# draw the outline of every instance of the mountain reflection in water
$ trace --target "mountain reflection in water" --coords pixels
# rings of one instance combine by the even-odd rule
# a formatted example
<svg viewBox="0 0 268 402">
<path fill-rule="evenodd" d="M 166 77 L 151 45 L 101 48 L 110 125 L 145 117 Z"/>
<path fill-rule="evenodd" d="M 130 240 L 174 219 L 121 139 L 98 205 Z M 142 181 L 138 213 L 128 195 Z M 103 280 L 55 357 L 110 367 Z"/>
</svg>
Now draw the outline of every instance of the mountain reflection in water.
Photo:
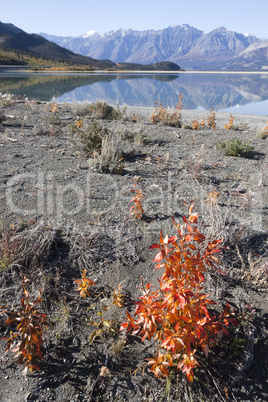
<svg viewBox="0 0 268 402">
<path fill-rule="evenodd" d="M 152 74 L 108 74 L 102 73 L 86 74 L 1 74 L 0 75 L 0 92 L 14 94 L 47 101 L 55 97 L 58 102 L 81 102 L 86 101 L 95 102 L 101 100 L 113 105 L 117 103 L 120 105 L 127 104 L 132 106 L 153 107 L 156 100 L 169 108 L 177 104 L 179 93 L 183 93 L 183 108 L 188 109 L 200 109 L 209 110 L 212 106 L 216 111 L 223 110 L 238 112 L 242 109 L 241 113 L 267 114 L 268 98 L 268 74 L 248 74 L 238 73 L 232 74 L 216 73 Z"/>
</svg>

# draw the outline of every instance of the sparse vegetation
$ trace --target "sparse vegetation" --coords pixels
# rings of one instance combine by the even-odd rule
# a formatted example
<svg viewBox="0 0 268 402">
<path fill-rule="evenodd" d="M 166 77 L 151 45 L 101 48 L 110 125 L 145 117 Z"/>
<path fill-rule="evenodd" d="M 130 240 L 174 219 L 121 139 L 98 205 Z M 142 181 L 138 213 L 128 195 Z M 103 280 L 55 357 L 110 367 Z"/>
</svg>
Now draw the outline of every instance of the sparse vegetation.
<svg viewBox="0 0 268 402">
<path fill-rule="evenodd" d="M 92 108 L 91 103 L 87 102 L 82 102 L 84 103 L 76 103 L 72 105 L 72 109 L 73 115 L 79 118 L 87 116 L 90 116 L 92 112 Z"/>
<path fill-rule="evenodd" d="M 99 297 L 96 305 L 92 305 L 89 309 L 89 311 L 95 311 L 97 315 L 91 315 L 87 320 L 87 324 L 96 328 L 90 335 L 90 342 L 93 343 L 97 338 L 101 338 L 110 336 L 114 337 L 118 336 L 119 330 L 120 325 L 118 319 L 110 319 L 106 316 L 106 312 L 110 309 L 113 309 L 113 305 L 110 300 L 104 297 L 104 298 Z"/>
<path fill-rule="evenodd" d="M 207 125 L 213 129 L 216 129 L 216 114 L 212 107 L 210 111 L 210 112 L 207 118 Z"/>
<path fill-rule="evenodd" d="M 136 134 L 135 138 L 135 142 L 139 145 L 144 146 L 152 144 L 153 140 L 145 133 L 144 134 L 141 130 L 138 134 Z"/>
<path fill-rule="evenodd" d="M 218 142 L 217 146 L 220 150 L 221 148 L 225 154 L 229 156 L 247 157 L 251 154 L 254 149 L 254 147 L 250 146 L 250 142 L 242 142 L 241 139 L 240 139 L 236 137 L 225 142 Z"/>
<path fill-rule="evenodd" d="M 81 273 L 81 275 L 82 279 L 78 279 L 74 281 L 77 285 L 79 287 L 75 290 L 79 291 L 80 297 L 84 298 L 87 297 L 91 297 L 88 288 L 95 284 L 96 283 L 86 277 L 87 272 L 86 267 Z"/>
<path fill-rule="evenodd" d="M 268 136 L 268 120 L 266 124 L 266 125 L 263 129 L 259 130 L 257 134 L 257 138 L 262 139 L 266 139 Z"/>
<path fill-rule="evenodd" d="M 10 106 L 15 104 L 15 100 L 16 100 L 14 95 L 10 94 L 7 94 L 0 92 L 0 103 L 1 107 L 5 107 Z"/>
<path fill-rule="evenodd" d="M 104 102 L 96 102 L 98 103 L 93 103 L 91 106 L 91 111 L 92 117 L 98 119 L 113 120 L 117 120 L 125 118 L 126 114 L 126 108 L 124 108 L 121 112 L 119 106 L 116 107 L 116 109 Z"/>
<path fill-rule="evenodd" d="M 83 151 L 87 153 L 85 154 L 90 157 L 95 153 L 96 154 L 100 154 L 102 149 L 102 147 L 103 139 L 109 135 L 109 133 L 107 129 L 102 127 L 99 123 L 95 122 L 92 122 L 90 126 L 85 130 L 80 130 L 79 129 L 78 134 L 81 140 L 81 143 Z"/>
<path fill-rule="evenodd" d="M 234 122 L 235 117 L 232 115 L 230 115 L 230 118 L 228 124 L 225 124 L 224 127 L 227 130 L 240 131 L 244 131 L 248 129 L 248 124 L 246 123 L 239 123 L 239 125 L 235 125 Z"/>
<path fill-rule="evenodd" d="M 131 192 L 135 194 L 135 196 L 129 202 L 135 204 L 130 208 L 131 214 L 131 216 L 133 216 L 138 219 L 142 219 L 144 216 L 144 212 L 142 204 L 145 197 L 144 190 L 138 187 L 139 181 L 140 181 L 140 177 L 135 175 L 134 180 L 134 186 L 135 188 L 130 190 Z"/>
<path fill-rule="evenodd" d="M 35 370 L 40 370 L 39 360 L 43 359 L 43 333 L 46 322 L 46 314 L 42 313 L 37 310 L 36 306 L 42 302 L 40 292 L 37 299 L 31 302 L 29 293 L 26 288 L 27 279 L 23 274 L 22 284 L 23 292 L 23 296 L 21 300 L 21 307 L 6 308 L 0 305 L 0 313 L 3 314 L 8 315 L 8 319 L 3 324 L 8 325 L 15 326 L 16 332 L 11 331 L 8 339 L 7 337 L 7 342 L 6 353 L 10 351 L 16 353 L 15 355 L 18 359 L 18 364 L 25 366 L 23 372 L 23 376 L 26 376 L 28 369 L 32 372 Z"/>
<path fill-rule="evenodd" d="M 169 109 L 165 107 L 162 103 L 158 104 L 158 101 L 156 101 L 155 106 L 155 110 L 151 117 L 151 122 L 154 124 L 162 123 L 161 124 L 173 127 L 181 127 L 182 123 L 182 116 L 181 111 L 183 107 L 182 102 L 183 98 L 181 93 L 177 104 L 175 110 Z"/>
<path fill-rule="evenodd" d="M 189 155 L 183 160 L 182 165 L 191 176 L 194 179 L 200 179 L 202 176 L 204 172 L 204 165 L 207 158 L 207 156 L 206 149 L 204 144 L 201 145 L 199 152 L 195 155 Z"/>
<path fill-rule="evenodd" d="M 198 120 L 193 120 L 192 123 L 192 129 L 198 131 L 200 128 L 200 124 Z"/>
<path fill-rule="evenodd" d="M 137 125 L 132 118 L 114 121 L 93 117 L 90 104 L 80 105 L 61 104 L 53 101 L 48 104 L 14 99 L 14 104 L 1 107 L 6 120 L 1 125 L 0 144 L 3 150 L 2 179 L 2 226 L 0 232 L 0 377 L 1 383 L 0 398 L 17 396 L 21 399 L 62 399 L 107 401 L 136 400 L 160 401 L 166 398 L 180 402 L 186 400 L 265 399 L 267 340 L 266 321 L 268 280 L 266 223 L 267 213 L 264 202 L 263 142 L 258 141 L 251 125 L 243 135 L 243 141 L 257 150 L 253 158 L 242 162 L 216 151 L 216 142 L 224 138 L 226 145 L 233 133 L 224 130 L 223 115 L 217 117 L 217 128 L 212 131 L 200 111 L 196 120 L 193 112 L 184 112 L 189 122 L 195 122 L 197 128 L 190 126 L 191 131 L 151 125 L 142 114 Z M 8 344 L 9 351 L 16 350 L 18 360 L 28 372 L 40 368 L 24 382 L 20 369 L 10 357 L 13 353 L 4 353 Z M 202 221 L 189 203 L 188 213 L 183 218 L 183 199 L 188 201 L 196 197 Z M 175 211 L 173 235 L 164 237 L 161 230 L 172 231 L 171 216 Z M 22 331 L 27 326 L 34 329 L 24 343 Z M 141 295 L 136 287 L 142 274 Z M 264 357 L 261 368 L 257 361 L 260 355 Z M 119 175 L 104 175 L 100 172 L 123 174 Z M 55 136 L 58 128 L 63 135 Z M 157 249 L 157 256 L 149 255 Z M 24 221 L 26 215 L 33 220 Z"/>
<path fill-rule="evenodd" d="M 265 255 L 259 256 L 253 256 L 252 253 L 248 253 L 247 257 L 245 258 L 242 256 L 238 246 L 236 245 L 235 250 L 236 248 L 237 255 L 241 263 L 241 267 L 236 269 L 237 276 L 244 280 L 249 281 L 247 282 L 255 285 L 257 289 L 268 288 L 268 261 L 265 257 Z"/>
<path fill-rule="evenodd" d="M 122 174 L 123 169 L 124 165 L 124 160 L 123 156 L 119 152 L 119 150 L 115 147 L 113 137 L 111 134 L 103 137 L 102 142 L 101 149 L 100 153 L 94 153 L 92 158 L 89 162 L 92 169 L 99 172 L 106 173 L 113 173 Z"/>
<path fill-rule="evenodd" d="M 234 120 L 235 119 L 234 116 L 230 115 L 230 118 L 228 124 L 226 124 L 225 123 L 224 128 L 228 130 L 232 129 Z"/>
<path fill-rule="evenodd" d="M 19 229 L 13 224 L 10 228 L 1 227 L 0 238 L 0 271 L 8 271 L 11 265 L 16 261 L 21 244 L 20 240 L 16 236 Z"/>
</svg>

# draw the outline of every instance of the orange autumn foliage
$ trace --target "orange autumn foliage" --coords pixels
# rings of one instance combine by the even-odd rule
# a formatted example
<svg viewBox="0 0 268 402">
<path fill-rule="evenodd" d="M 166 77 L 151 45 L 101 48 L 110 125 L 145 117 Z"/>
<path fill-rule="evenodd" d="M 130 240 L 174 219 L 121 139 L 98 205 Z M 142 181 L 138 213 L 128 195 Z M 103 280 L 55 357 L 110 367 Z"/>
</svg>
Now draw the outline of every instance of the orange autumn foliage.
<svg viewBox="0 0 268 402">
<path fill-rule="evenodd" d="M 193 212 L 194 202 L 188 209 L 188 217 L 183 216 L 183 224 L 179 224 L 172 220 L 177 232 L 175 236 L 163 238 L 162 231 L 160 235 L 160 242 L 152 245 L 149 249 L 159 249 L 153 260 L 156 264 L 155 269 L 165 270 L 159 280 L 159 288 L 154 291 L 150 282 L 144 286 L 142 281 L 141 287 L 142 295 L 136 303 L 134 318 L 127 312 L 127 320 L 122 324 L 120 329 L 132 334 L 141 336 L 143 342 L 147 338 L 150 342 L 153 338 L 158 340 L 160 349 L 153 358 L 147 359 L 152 371 L 158 377 L 169 376 L 170 368 L 183 371 L 191 383 L 195 377 L 193 371 L 199 364 L 197 354 L 201 349 L 207 357 L 209 351 L 224 334 L 228 335 L 227 327 L 231 324 L 236 324 L 228 304 L 218 317 L 210 313 L 209 308 L 216 303 L 210 299 L 208 294 L 204 293 L 205 274 L 208 267 L 214 268 L 219 262 L 215 254 L 221 250 L 217 247 L 222 240 L 215 240 L 208 243 L 206 247 L 198 247 L 205 241 L 205 237 L 198 229 L 198 214 Z"/>
</svg>

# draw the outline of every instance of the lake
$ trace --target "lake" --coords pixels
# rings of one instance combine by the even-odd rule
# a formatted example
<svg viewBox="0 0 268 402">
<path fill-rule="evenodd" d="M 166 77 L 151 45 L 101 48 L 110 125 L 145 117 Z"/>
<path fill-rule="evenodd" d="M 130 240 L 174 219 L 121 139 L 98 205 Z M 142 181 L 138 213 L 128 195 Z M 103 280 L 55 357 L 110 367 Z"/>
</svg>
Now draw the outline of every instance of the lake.
<svg viewBox="0 0 268 402">
<path fill-rule="evenodd" d="M 188 109 L 210 110 L 211 106 L 217 111 L 265 115 L 268 115 L 268 74 L 262 73 L 188 73 L 151 73 L 130 73 L 126 74 L 112 73 L 33 73 L 12 73 L 2 68 L 0 74 L 0 93 L 12 93 L 16 95 L 25 96 L 43 101 L 50 101 L 53 97 L 60 102 L 80 102 L 87 101 L 94 102 L 102 100 L 112 105 L 116 104 L 147 107 L 153 107 L 157 100 L 165 106 L 170 107 L 177 105 L 178 96 L 182 91 L 183 97 L 183 108 Z"/>
</svg>

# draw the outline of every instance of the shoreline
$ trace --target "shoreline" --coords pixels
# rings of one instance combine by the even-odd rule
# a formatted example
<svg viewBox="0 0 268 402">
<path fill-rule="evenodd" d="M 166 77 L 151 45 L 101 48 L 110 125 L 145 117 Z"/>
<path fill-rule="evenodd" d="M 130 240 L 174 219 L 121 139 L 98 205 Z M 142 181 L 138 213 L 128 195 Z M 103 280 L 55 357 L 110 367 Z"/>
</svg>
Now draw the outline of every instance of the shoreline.
<svg viewBox="0 0 268 402">
<path fill-rule="evenodd" d="M 177 71 L 169 70 L 165 71 L 155 70 L 117 70 L 113 71 L 100 69 L 100 70 L 89 71 L 69 70 L 58 70 L 56 66 L 55 69 L 51 68 L 31 66 L 12 66 L 0 65 L 0 74 L 2 69 L 10 69 L 9 73 L 31 73 L 36 74 L 41 73 L 48 74 L 52 73 L 63 74 L 81 74 L 85 75 L 98 74 L 144 74 L 176 74 L 225 74 L 263 74 L 268 75 L 268 69 L 261 71 L 237 71 L 225 70 L 227 71 L 219 70 L 175 70 Z M 38 69 L 34 71 L 29 69 Z"/>
<path fill-rule="evenodd" d="M 268 119 L 268 115 L 247 114 L 233 113 L 227 112 L 215 111 L 216 115 L 216 120 L 220 122 L 225 124 L 231 113 L 235 117 L 235 121 L 248 122 L 252 123 L 252 122 L 256 123 L 256 126 L 261 124 L 265 124 Z M 206 118 L 210 111 L 209 110 L 187 109 L 182 109 L 182 120 L 188 120 L 201 119 Z M 136 112 L 142 116 L 146 118 L 150 118 L 150 116 L 154 111 L 154 107 L 150 107 L 136 106 L 124 105 L 126 106 L 120 106 L 120 110 L 127 106 L 127 113 L 131 112 L 131 114 Z M 110 106 L 116 106 L 115 104 Z"/>
</svg>

